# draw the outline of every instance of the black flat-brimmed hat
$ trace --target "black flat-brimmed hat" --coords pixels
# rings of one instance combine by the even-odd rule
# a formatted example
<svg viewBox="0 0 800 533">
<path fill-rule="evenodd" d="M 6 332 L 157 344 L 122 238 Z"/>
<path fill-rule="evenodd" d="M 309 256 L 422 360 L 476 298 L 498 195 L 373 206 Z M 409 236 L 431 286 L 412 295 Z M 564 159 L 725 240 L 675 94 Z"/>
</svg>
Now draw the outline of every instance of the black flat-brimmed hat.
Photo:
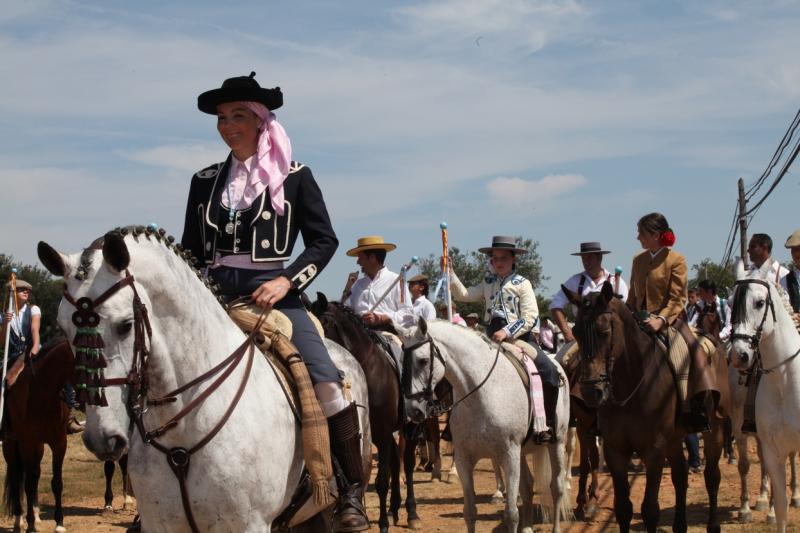
<svg viewBox="0 0 800 533">
<path fill-rule="evenodd" d="M 271 111 L 280 108 L 283 103 L 283 96 L 279 86 L 272 89 L 262 88 L 254 78 L 256 72 L 251 72 L 250 76 L 242 76 L 226 79 L 220 88 L 207 91 L 198 96 L 198 108 L 205 113 L 216 115 L 218 104 L 239 101 L 250 101 L 263 104 Z"/>
<path fill-rule="evenodd" d="M 523 248 L 518 248 L 516 245 L 516 238 L 512 236 L 493 236 L 492 241 L 492 245 L 489 247 L 480 248 L 479 252 L 490 255 L 493 250 L 505 250 L 510 251 L 515 254 L 524 254 L 528 253 L 528 250 Z"/>
<path fill-rule="evenodd" d="M 585 242 L 580 244 L 580 251 L 570 255 L 577 256 L 599 253 L 600 254 L 607 254 L 611 251 L 603 250 L 600 242 Z"/>
</svg>

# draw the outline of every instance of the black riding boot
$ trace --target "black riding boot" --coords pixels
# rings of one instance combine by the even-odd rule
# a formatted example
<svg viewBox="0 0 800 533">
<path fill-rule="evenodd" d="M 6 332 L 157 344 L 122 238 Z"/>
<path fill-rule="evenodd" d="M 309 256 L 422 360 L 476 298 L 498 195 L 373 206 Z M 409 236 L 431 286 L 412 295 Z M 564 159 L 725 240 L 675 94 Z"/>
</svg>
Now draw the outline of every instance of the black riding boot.
<svg viewBox="0 0 800 533">
<path fill-rule="evenodd" d="M 359 430 L 359 422 L 356 404 L 352 402 L 348 407 L 328 418 L 329 430 L 332 450 L 334 458 L 337 484 L 339 491 L 339 501 L 334 514 L 334 524 L 333 531 L 338 532 L 350 532 L 363 531 L 369 529 L 369 522 L 361 500 L 362 488 L 366 485 L 363 476 L 363 464 L 361 450 L 361 436 Z"/>
</svg>

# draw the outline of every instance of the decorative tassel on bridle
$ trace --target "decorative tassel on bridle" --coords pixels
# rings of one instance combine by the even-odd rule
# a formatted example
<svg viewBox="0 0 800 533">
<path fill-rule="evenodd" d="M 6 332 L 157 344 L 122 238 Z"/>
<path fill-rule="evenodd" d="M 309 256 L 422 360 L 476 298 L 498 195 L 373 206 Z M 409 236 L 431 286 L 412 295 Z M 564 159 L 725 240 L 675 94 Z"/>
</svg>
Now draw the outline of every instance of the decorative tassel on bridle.
<svg viewBox="0 0 800 533">
<path fill-rule="evenodd" d="M 107 365 L 103 352 L 104 344 L 99 328 L 99 316 L 94 310 L 94 304 L 90 298 L 82 297 L 76 303 L 77 310 L 72 314 L 72 322 L 78 328 L 73 343 L 75 350 L 75 385 L 77 396 L 77 401 L 82 405 L 108 406 L 104 388 L 104 369 Z"/>
</svg>

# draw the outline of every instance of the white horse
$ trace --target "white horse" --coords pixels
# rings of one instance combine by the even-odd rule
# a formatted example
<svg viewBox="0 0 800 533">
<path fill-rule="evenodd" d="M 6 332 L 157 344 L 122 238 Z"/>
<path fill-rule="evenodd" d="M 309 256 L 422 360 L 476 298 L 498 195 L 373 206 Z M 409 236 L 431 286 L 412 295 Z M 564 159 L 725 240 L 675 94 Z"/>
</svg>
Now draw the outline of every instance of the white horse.
<svg viewBox="0 0 800 533">
<path fill-rule="evenodd" d="M 157 398 L 187 383 L 223 361 L 245 342 L 245 336 L 237 327 L 181 251 L 162 232 L 137 227 L 109 233 L 81 254 L 63 256 L 45 243 L 39 243 L 39 257 L 50 272 L 63 277 L 72 301 L 85 297 L 96 303 L 97 326 L 105 346 L 105 380 L 127 377 L 134 366 L 134 338 L 143 336 L 133 303 L 136 293 L 148 312 L 152 335 L 142 377 L 148 380 L 147 398 Z M 288 506 L 300 479 L 303 463 L 300 427 L 272 369 L 259 351 L 248 352 L 217 389 L 154 442 L 168 449 L 191 449 L 212 432 L 232 405 L 229 417 L 210 441 L 191 455 L 186 476 L 186 494 L 198 531 L 270 532 L 274 520 Z M 147 444 L 132 423 L 126 406 L 132 385 L 106 387 L 107 407 L 88 406 L 84 443 L 100 460 L 115 460 L 128 451 L 129 467 L 144 531 L 184 532 L 192 530 L 177 479 L 166 457 L 154 444 Z M 181 392 L 173 402 L 146 405 L 141 420 L 144 430 L 159 428 L 196 398 L 220 375 L 216 375 Z M 346 373 L 355 402 L 367 406 L 365 378 L 357 362 L 337 344 L 325 343 L 336 365 Z M 71 319 L 77 308 L 65 298 L 59 307 L 58 322 L 72 340 L 77 330 Z M 360 410 L 365 459 L 369 458 L 370 439 L 367 412 Z M 105 299 L 99 297 L 129 275 L 135 280 L 126 280 Z M 252 363 L 249 379 L 245 380 L 248 359 Z M 183 457 L 173 455 L 174 463 L 180 467 Z M 244 388 L 237 405 L 235 398 L 240 386 Z"/>
<path fill-rule="evenodd" d="M 569 516 L 570 499 L 566 486 L 565 441 L 569 416 L 569 397 L 563 370 L 557 365 L 564 382 L 560 388 L 557 411 L 557 443 L 538 446 L 526 441 L 529 426 L 528 409 L 528 393 L 513 365 L 478 333 L 444 321 L 427 322 L 421 318 L 417 326 L 400 332 L 406 351 L 404 366 L 404 392 L 407 412 L 412 419 L 421 420 L 428 414 L 428 399 L 433 386 L 445 377 L 453 385 L 455 403 L 450 420 L 454 449 L 454 457 L 464 494 L 464 517 L 468 533 L 474 533 L 477 516 L 473 476 L 476 463 L 481 458 L 491 458 L 505 473 L 507 494 L 505 512 L 505 523 L 509 532 L 516 533 L 522 521 L 523 531 L 532 531 L 532 481 L 525 454 L 533 453 L 537 493 L 544 494 L 549 486 L 554 511 L 552 515 L 554 533 L 560 531 L 560 515 Z M 516 501 L 522 490 L 523 514 L 521 521 Z"/>
<path fill-rule="evenodd" d="M 800 449 L 800 357 L 800 336 L 790 315 L 781 289 L 772 281 L 746 275 L 740 260 L 737 266 L 737 288 L 734 299 L 732 346 L 732 362 L 734 367 L 743 372 L 759 370 L 763 372 L 756 397 L 756 421 L 763 452 L 763 460 L 771 480 L 777 528 L 780 533 L 785 532 L 788 508 L 787 504 L 785 464 L 788 456 L 794 450 Z"/>
</svg>

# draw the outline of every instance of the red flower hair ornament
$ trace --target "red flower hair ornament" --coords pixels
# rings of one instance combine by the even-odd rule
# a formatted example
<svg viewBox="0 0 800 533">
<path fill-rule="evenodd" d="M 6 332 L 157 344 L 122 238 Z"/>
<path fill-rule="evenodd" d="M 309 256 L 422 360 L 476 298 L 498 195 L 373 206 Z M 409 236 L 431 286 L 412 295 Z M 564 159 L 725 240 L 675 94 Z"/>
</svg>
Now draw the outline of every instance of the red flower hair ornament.
<svg viewBox="0 0 800 533">
<path fill-rule="evenodd" d="M 662 233 L 659 239 L 659 245 L 666 247 L 670 247 L 674 245 L 676 241 L 676 237 L 671 229 L 669 229 Z"/>
</svg>

